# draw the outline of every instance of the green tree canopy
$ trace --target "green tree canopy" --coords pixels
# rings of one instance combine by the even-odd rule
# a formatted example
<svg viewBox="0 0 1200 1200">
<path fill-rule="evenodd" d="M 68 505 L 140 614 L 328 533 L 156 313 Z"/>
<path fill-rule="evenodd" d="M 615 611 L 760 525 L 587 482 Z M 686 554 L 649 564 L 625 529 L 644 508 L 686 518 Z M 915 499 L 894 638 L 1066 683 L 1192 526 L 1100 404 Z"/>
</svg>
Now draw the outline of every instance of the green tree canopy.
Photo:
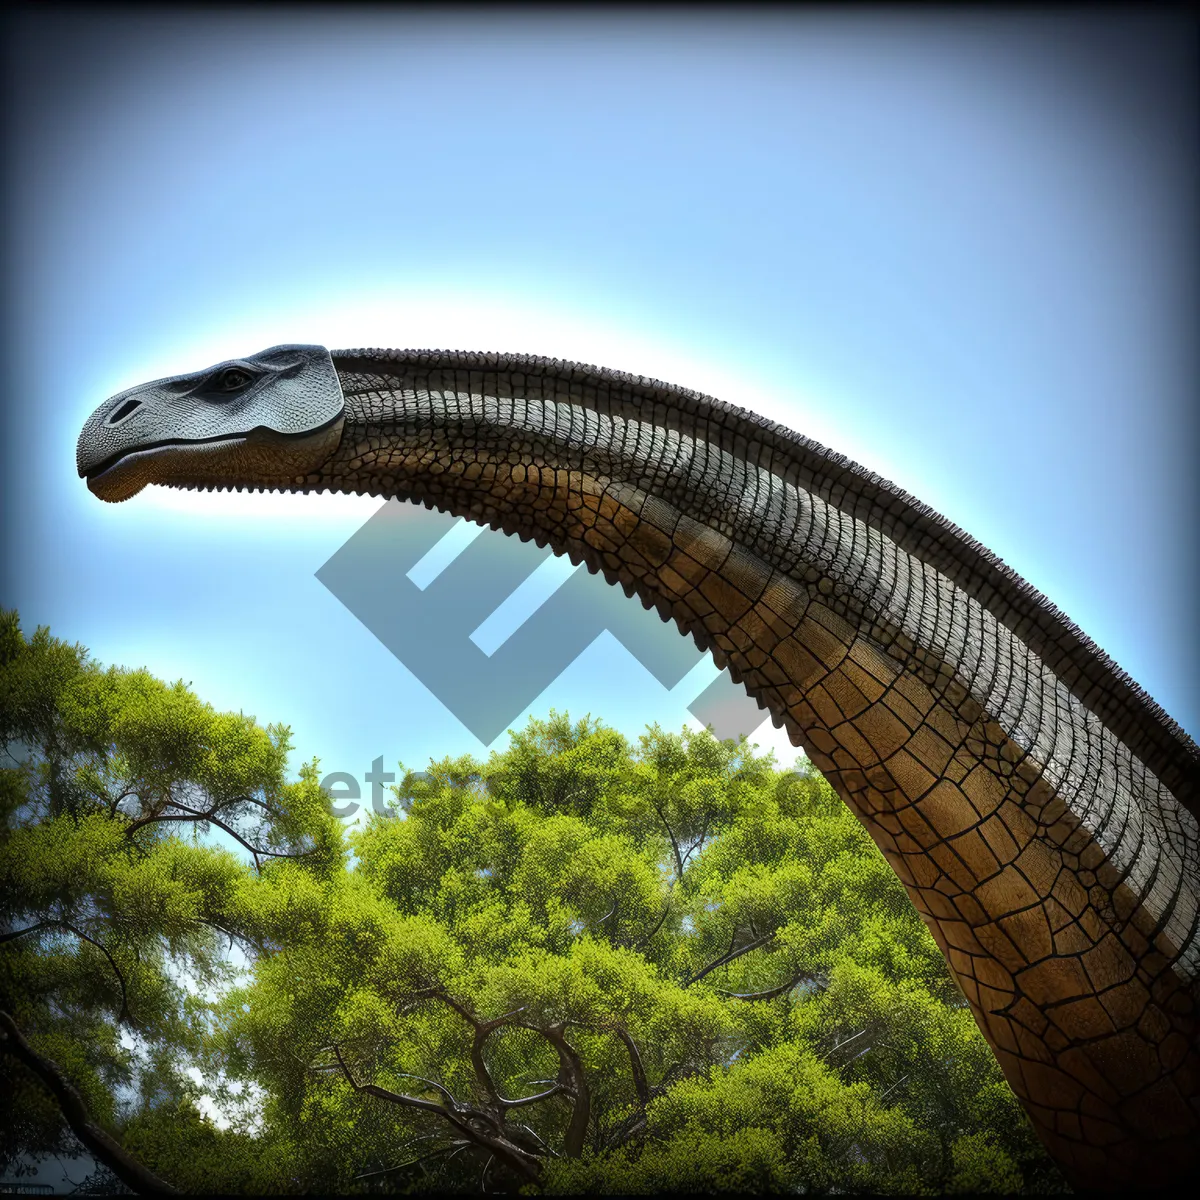
<svg viewBox="0 0 1200 1200">
<path fill-rule="evenodd" d="M 293 1136 L 306 1178 L 325 1189 L 590 1192 L 854 1190 L 904 1193 L 1061 1188 L 928 932 L 870 838 L 821 777 L 781 770 L 745 745 L 651 727 L 635 747 L 599 722 L 553 714 L 511 735 L 511 747 L 486 761 L 446 758 L 397 786 L 405 819 L 374 816 L 352 838 L 358 870 L 326 881 L 288 944 L 226 1001 L 221 1022 L 226 1072 L 252 1081 L 271 1097 L 269 1120 Z"/>
<path fill-rule="evenodd" d="M 295 784 L 283 781 L 290 734 L 285 726 L 260 727 L 245 714 L 217 713 L 181 684 L 167 686 L 144 672 L 98 667 L 82 648 L 54 639 L 44 627 L 26 639 L 14 611 L 0 615 L 0 817 L 4 834 L 0 849 L 0 1046 L 0 1092 L 6 1097 L 0 1155 L 5 1170 L 25 1158 L 74 1151 L 77 1139 L 106 1161 L 105 1129 L 120 1129 L 135 1112 L 196 1104 L 196 1085 L 186 1072 L 203 1048 L 213 1012 L 208 994 L 231 978 L 230 944 L 261 952 L 272 947 L 257 888 L 256 863 L 266 876 L 285 862 L 318 879 L 343 869 L 341 833 L 310 765 Z M 134 1163 L 110 1162 L 128 1184 L 145 1184 Z M 219 830 L 225 846 L 201 835 Z"/>
<path fill-rule="evenodd" d="M 485 763 L 463 755 L 403 775 L 394 816 L 374 815 L 350 837 L 351 864 L 311 763 L 295 784 L 284 781 L 289 731 L 207 708 L 180 683 L 170 688 L 140 672 L 104 671 L 42 630 L 26 641 L 12 615 L 0 644 L 0 732 L 15 764 L 5 767 L 3 1009 L 35 1057 L 0 1056 L 15 1098 L 6 1156 L 64 1147 L 66 1123 L 35 1059 L 51 1060 L 131 1163 L 182 1190 L 590 1193 L 844 1191 L 907 1193 L 1065 1190 L 1003 1078 L 931 937 L 868 835 L 821 778 L 702 732 L 649 729 L 636 745 L 592 718 L 533 720 Z M 203 1114 L 202 1092 L 216 1099 L 232 1122 L 223 1129 Z M 239 946 L 249 969 L 236 979 L 228 947 Z"/>
</svg>

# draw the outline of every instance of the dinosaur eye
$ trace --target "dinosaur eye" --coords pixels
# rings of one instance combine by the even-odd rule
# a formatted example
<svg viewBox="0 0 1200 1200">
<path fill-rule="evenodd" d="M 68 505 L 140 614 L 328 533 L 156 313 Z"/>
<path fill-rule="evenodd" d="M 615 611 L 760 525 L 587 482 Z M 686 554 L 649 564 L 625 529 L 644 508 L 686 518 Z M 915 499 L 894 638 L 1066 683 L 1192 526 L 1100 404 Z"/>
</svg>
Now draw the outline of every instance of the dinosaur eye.
<svg viewBox="0 0 1200 1200">
<path fill-rule="evenodd" d="M 224 370 L 214 379 L 213 390 L 224 393 L 230 393 L 238 391 L 244 388 L 252 382 L 254 377 L 242 368 L 232 367 Z"/>
</svg>

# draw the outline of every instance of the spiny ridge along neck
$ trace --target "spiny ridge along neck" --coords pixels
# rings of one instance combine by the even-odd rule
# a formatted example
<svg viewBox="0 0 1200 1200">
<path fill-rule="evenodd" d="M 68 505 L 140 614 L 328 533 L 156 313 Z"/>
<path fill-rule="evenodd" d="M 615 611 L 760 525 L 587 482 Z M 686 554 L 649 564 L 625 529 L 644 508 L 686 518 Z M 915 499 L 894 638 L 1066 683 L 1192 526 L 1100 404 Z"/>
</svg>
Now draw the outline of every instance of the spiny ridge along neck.
<svg viewBox="0 0 1200 1200">
<path fill-rule="evenodd" d="M 886 535 L 901 548 L 942 573 L 1016 634 L 1143 760 L 1189 809 L 1200 814 L 1200 747 L 1126 672 L 1050 601 L 963 530 L 885 479 L 791 430 L 725 402 L 651 378 L 558 359 L 491 352 L 363 349 L 331 352 L 346 398 L 347 423 L 365 429 L 380 419 L 357 399 L 380 390 L 426 387 L 514 397 L 526 390 L 547 395 L 546 381 L 552 381 L 554 398 L 603 414 L 643 421 L 703 440 L 810 492 Z M 467 375 L 459 382 L 444 377 L 459 371 Z"/>
</svg>

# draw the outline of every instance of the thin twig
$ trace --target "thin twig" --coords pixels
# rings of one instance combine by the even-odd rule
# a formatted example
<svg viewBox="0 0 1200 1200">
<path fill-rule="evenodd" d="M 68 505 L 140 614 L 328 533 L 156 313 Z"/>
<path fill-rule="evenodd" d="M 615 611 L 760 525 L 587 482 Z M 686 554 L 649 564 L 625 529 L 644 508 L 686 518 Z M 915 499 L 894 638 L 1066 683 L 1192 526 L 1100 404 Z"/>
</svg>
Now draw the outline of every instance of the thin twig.
<svg viewBox="0 0 1200 1200">
<path fill-rule="evenodd" d="M 126 838 L 132 840 L 134 834 L 144 827 L 159 822 L 206 823 L 216 825 L 252 854 L 256 871 L 261 871 L 259 856 L 290 859 L 302 858 L 315 854 L 315 849 L 299 852 L 281 852 L 255 846 L 228 824 L 216 816 L 216 812 L 232 802 L 216 805 L 207 810 L 195 810 L 172 798 L 169 803 L 173 808 L 181 809 L 182 813 L 165 813 L 153 814 L 133 821 L 125 830 Z"/>
<path fill-rule="evenodd" d="M 391 1174 L 438 1156 L 447 1153 L 460 1143 L 452 1142 L 447 1145 L 432 1151 L 426 1154 L 392 1167 L 360 1174 L 354 1177 L 356 1181 Z M 428 1135 L 428 1137 L 417 1140 L 427 1140 L 441 1135 Z"/>
<path fill-rule="evenodd" d="M 880 1102 L 906 1079 L 908 1078 L 910 1073 L 906 1073 L 902 1076 L 885 1090 L 879 1097 Z"/>
<path fill-rule="evenodd" d="M 0 936 L 0 944 L 31 933 L 54 927 L 62 928 L 99 949 L 104 955 L 117 978 L 121 993 L 121 1008 L 117 1018 L 118 1023 L 125 1021 L 137 1028 L 139 1024 L 132 1017 L 128 1009 L 128 994 L 124 976 L 109 950 L 99 941 L 64 919 L 48 919 L 39 922 L 35 925 L 22 930 Z"/>
<path fill-rule="evenodd" d="M 773 941 L 776 936 L 776 931 L 771 932 L 758 938 L 737 950 L 732 950 L 706 966 L 695 975 L 686 981 L 682 986 L 687 987 L 703 978 L 714 970 L 733 961 L 742 956 Z"/>
<path fill-rule="evenodd" d="M 770 989 L 753 993 L 735 993 L 719 989 L 713 989 L 719 993 L 728 997 L 748 1001 L 768 1000 L 788 993 L 802 981 L 812 981 L 813 977 L 806 972 L 801 972 L 783 985 Z"/>
</svg>

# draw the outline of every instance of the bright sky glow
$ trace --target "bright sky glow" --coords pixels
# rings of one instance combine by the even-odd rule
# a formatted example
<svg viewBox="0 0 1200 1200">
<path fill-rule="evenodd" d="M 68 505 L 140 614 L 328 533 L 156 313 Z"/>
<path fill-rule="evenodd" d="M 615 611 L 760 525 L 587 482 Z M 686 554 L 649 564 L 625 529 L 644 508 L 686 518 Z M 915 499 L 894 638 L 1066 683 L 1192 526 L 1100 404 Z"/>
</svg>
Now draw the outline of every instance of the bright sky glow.
<svg viewBox="0 0 1200 1200">
<path fill-rule="evenodd" d="M 927 9 L 522 12 L 285 8 L 23 9 L 8 18 L 7 312 L 0 501 L 5 553 L 0 603 L 110 662 L 185 681 L 214 706 L 293 726 L 292 773 L 309 757 L 361 780 L 375 758 L 420 769 L 432 758 L 487 751 L 328 591 L 314 574 L 381 505 L 372 498 L 191 493 L 152 488 L 121 506 L 100 504 L 74 474 L 75 437 L 93 408 L 114 391 L 283 343 L 508 351 L 549 355 L 655 376 L 737 403 L 805 434 L 891 479 L 977 537 L 1062 608 L 1195 736 L 1200 734 L 1197 595 L 1197 151 L 1194 26 L 1164 11 Z M 717 669 L 705 659 L 669 692 L 605 633 L 528 710 L 595 714 L 632 737 L 653 719 L 676 729 Z M 546 592 L 541 573 L 475 634 L 489 646 Z M 755 737 L 787 764 L 795 751 L 768 723 Z M 463 537 L 458 532 L 421 569 L 426 577 Z"/>
<path fill-rule="evenodd" d="M 1200 732 L 1195 630 L 1194 257 L 1195 145 L 1179 38 L 1165 18 L 996 12 L 683 14 L 501 15 L 329 10 L 20 15 L 13 62 L 12 289 L 5 425 L 6 604 L 109 661 L 188 681 L 210 703 L 294 727 L 293 771 L 307 757 L 361 779 L 377 755 L 389 767 L 485 749 L 313 576 L 381 503 L 373 498 L 147 491 L 121 506 L 100 504 L 74 475 L 74 444 L 82 420 L 111 392 L 282 343 L 519 351 L 595 363 L 679 383 L 749 408 L 829 446 L 893 480 L 979 538 L 1067 612 L 1193 734 Z M 605 634 L 530 707 L 596 714 L 633 737 L 649 719 L 677 729 L 716 668 L 704 663 L 669 693 Z M 767 724 L 756 739 L 789 762 L 795 751 Z"/>
</svg>

